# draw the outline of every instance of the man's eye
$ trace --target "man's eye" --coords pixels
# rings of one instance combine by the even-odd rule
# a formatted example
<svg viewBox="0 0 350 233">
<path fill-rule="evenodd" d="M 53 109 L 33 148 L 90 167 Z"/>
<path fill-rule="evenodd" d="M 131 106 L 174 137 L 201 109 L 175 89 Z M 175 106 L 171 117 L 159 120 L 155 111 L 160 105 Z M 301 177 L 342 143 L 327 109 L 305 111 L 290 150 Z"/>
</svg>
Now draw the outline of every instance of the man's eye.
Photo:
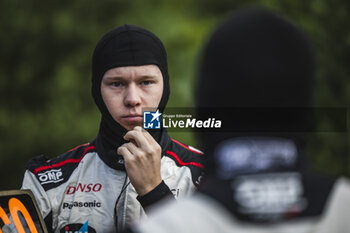
<svg viewBox="0 0 350 233">
<path fill-rule="evenodd" d="M 119 87 L 123 85 L 122 84 L 121 82 L 113 82 L 111 85 L 115 87 Z"/>
<path fill-rule="evenodd" d="M 143 81 L 142 80 L 141 85 L 147 85 L 145 86 L 152 84 L 152 81 L 146 80 L 147 81 Z"/>
</svg>

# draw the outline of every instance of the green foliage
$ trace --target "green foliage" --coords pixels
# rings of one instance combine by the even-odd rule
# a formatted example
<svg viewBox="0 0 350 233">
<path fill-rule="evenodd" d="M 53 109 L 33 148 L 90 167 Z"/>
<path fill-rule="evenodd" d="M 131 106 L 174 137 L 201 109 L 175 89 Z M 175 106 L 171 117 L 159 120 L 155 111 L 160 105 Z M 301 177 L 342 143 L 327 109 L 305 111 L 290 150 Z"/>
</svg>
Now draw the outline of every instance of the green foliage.
<svg viewBox="0 0 350 233">
<path fill-rule="evenodd" d="M 319 65 L 316 85 L 315 101 L 318 106 L 332 106 L 349 107 L 350 77 L 350 37 L 347 22 L 350 22 L 349 2 L 344 0 L 329 1 L 317 0 L 304 1 L 300 0 L 263 0 L 235 1 L 227 0 L 213 1 L 209 0 L 145 1 L 140 0 L 128 1 L 119 0 L 87 1 L 80 0 L 72 1 L 41 1 L 1 0 L 0 5 L 0 141 L 0 172 L 1 180 L 0 189 L 20 188 L 26 162 L 31 158 L 43 153 L 51 158 L 75 146 L 93 140 L 98 130 L 100 115 L 90 95 L 91 63 L 91 54 L 98 39 L 111 28 L 125 23 L 139 25 L 147 28 L 159 36 L 167 48 L 171 81 L 171 95 L 168 107 L 189 107 L 194 105 L 193 92 L 195 85 L 196 68 L 201 48 L 217 22 L 239 7 L 256 5 L 263 6 L 276 11 L 293 21 L 307 32 L 314 43 Z M 312 145 L 310 158 L 317 168 L 336 174 L 350 175 L 350 170 L 348 133 L 330 133 L 317 136 Z M 192 134 L 172 133 L 173 138 L 180 138 L 185 143 L 198 145 Z"/>
</svg>

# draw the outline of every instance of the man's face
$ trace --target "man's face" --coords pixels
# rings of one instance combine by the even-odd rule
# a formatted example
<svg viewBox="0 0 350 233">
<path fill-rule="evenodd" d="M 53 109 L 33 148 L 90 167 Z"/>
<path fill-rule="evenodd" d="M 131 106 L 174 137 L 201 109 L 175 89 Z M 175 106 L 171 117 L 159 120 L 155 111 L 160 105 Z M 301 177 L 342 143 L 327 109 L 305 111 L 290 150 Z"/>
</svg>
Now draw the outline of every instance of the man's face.
<svg viewBox="0 0 350 233">
<path fill-rule="evenodd" d="M 163 90 L 163 78 L 160 69 L 155 65 L 145 65 L 141 66 L 130 66 L 113 68 L 106 71 L 102 79 L 101 86 L 101 95 L 108 110 L 116 122 L 117 122 L 127 130 L 131 130 L 136 126 L 142 126 L 142 108 L 154 108 L 158 106 L 162 96 Z"/>
</svg>

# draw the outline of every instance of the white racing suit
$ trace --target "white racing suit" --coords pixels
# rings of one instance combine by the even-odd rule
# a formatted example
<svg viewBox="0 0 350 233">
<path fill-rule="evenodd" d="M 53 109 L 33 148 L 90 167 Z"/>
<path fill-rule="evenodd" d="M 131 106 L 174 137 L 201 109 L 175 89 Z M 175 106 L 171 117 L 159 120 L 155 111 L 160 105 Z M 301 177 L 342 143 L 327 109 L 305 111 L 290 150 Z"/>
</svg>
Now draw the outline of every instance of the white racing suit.
<svg viewBox="0 0 350 233">
<path fill-rule="evenodd" d="M 179 233 L 208 233 L 212 232 L 229 233 L 233 232 L 248 233 L 331 233 L 350 232 L 349 210 L 350 202 L 350 185 L 349 180 L 343 179 L 339 179 L 335 184 L 330 196 L 326 204 L 323 214 L 319 216 L 311 216 L 300 218 L 296 218 L 289 221 L 283 221 L 272 224 L 262 224 L 240 221 L 236 218 L 221 204 L 212 198 L 206 195 L 200 194 L 187 198 L 176 203 L 170 203 L 165 206 L 161 206 L 161 211 L 155 211 L 148 219 L 128 230 L 127 233 Z"/>
<path fill-rule="evenodd" d="M 201 183 L 197 194 L 174 203 L 160 206 L 156 211 L 148 214 L 148 218 L 141 223 L 133 225 L 127 232 L 148 233 L 170 233 L 174 232 L 189 233 L 231 232 L 250 233 L 309 233 L 313 232 L 326 233 L 350 232 L 349 210 L 350 204 L 350 179 L 330 177 L 314 172 L 301 159 L 304 155 L 304 150 L 296 146 L 293 141 L 283 138 L 257 137 L 242 137 L 234 138 L 221 142 L 215 149 L 214 155 L 216 168 L 211 174 L 208 168 L 206 179 L 205 177 Z"/>
<path fill-rule="evenodd" d="M 23 182 L 22 189 L 30 189 L 34 193 L 48 229 L 54 232 L 93 232 L 104 233 L 115 232 L 124 228 L 145 215 L 145 209 L 165 196 L 172 197 L 171 192 L 176 199 L 187 196 L 193 192 L 202 174 L 204 158 L 202 152 L 171 139 L 166 133 L 162 138 L 162 144 L 161 174 L 164 181 L 149 193 L 140 198 L 129 181 L 125 170 L 117 167 L 124 161 L 117 161 L 115 157 L 111 157 L 100 153 L 98 139 L 90 143 L 75 148 L 52 160 L 48 160 L 42 156 L 34 159 L 28 163 Z"/>
</svg>

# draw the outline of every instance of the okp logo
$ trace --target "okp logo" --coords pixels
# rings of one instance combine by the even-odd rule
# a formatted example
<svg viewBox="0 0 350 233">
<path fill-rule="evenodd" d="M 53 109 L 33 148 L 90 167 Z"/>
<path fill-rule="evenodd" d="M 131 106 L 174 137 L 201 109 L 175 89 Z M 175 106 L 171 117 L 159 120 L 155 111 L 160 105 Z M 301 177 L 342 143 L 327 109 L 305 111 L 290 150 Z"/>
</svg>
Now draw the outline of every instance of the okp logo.
<svg viewBox="0 0 350 233">
<path fill-rule="evenodd" d="M 156 112 L 152 111 L 144 111 L 143 114 L 143 128 L 146 129 L 160 129 L 161 127 L 161 114 L 158 109 Z"/>
</svg>

